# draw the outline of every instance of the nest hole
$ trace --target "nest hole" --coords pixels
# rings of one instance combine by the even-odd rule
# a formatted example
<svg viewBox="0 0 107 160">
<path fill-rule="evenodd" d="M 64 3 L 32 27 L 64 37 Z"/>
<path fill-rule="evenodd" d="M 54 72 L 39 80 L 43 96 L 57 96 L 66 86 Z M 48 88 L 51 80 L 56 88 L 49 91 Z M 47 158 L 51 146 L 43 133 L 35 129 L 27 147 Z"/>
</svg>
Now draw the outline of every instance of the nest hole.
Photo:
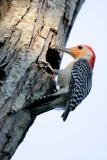
<svg viewBox="0 0 107 160">
<path fill-rule="evenodd" d="M 0 81 L 2 81 L 6 80 L 6 74 L 4 70 L 0 69 Z"/>
<path fill-rule="evenodd" d="M 60 67 L 61 60 L 61 58 L 62 60 L 61 55 L 57 50 L 49 48 L 46 55 L 46 61 L 50 64 L 53 69 L 59 69 Z"/>
</svg>

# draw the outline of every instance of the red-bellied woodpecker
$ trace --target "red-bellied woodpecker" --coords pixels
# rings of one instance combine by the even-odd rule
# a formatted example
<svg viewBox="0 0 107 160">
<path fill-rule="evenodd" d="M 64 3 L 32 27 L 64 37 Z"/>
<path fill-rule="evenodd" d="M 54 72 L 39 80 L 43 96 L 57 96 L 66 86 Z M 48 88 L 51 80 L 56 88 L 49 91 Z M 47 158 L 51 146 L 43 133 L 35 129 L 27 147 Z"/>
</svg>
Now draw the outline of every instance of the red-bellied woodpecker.
<svg viewBox="0 0 107 160">
<path fill-rule="evenodd" d="M 47 97 L 48 101 L 48 104 L 46 100 L 46 103 L 50 109 L 60 107 L 64 109 L 65 110 L 63 114 L 62 115 L 63 120 L 65 121 L 67 118 L 70 111 L 72 111 L 86 98 L 90 91 L 92 86 L 92 73 L 94 66 L 95 60 L 95 56 L 94 52 L 91 47 L 84 45 L 78 45 L 78 46 L 70 48 L 60 49 L 62 48 L 56 48 L 56 50 L 67 53 L 74 57 L 75 60 L 69 64 L 68 65 L 67 67 L 62 70 L 59 71 L 58 79 L 57 81 L 57 85 L 59 85 L 59 91 L 54 94 Z"/>
<path fill-rule="evenodd" d="M 60 88 L 69 86 L 69 89 L 68 89 L 66 105 L 64 113 L 62 115 L 63 120 L 65 121 L 70 111 L 73 111 L 84 99 L 89 93 L 91 89 L 92 85 L 92 71 L 94 66 L 95 60 L 95 56 L 94 52 L 91 47 L 84 45 L 80 45 L 78 46 L 66 49 L 57 49 L 64 52 L 66 52 L 71 55 L 75 58 L 74 62 L 72 62 L 63 70 L 59 73 L 58 83 Z"/>
</svg>

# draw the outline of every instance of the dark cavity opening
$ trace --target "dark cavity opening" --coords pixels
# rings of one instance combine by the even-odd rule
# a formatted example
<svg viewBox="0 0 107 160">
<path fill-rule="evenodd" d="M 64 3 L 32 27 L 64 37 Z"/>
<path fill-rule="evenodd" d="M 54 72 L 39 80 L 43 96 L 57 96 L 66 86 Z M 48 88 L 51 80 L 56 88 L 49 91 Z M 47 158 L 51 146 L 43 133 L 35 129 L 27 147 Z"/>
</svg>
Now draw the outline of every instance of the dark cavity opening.
<svg viewBox="0 0 107 160">
<path fill-rule="evenodd" d="M 0 69 L 0 81 L 2 81 L 6 80 L 6 74 L 4 70 Z"/>
<path fill-rule="evenodd" d="M 49 48 L 46 55 L 46 61 L 50 64 L 53 69 L 59 69 L 60 68 L 61 58 L 62 60 L 61 55 L 58 51 L 57 51 L 54 49 Z"/>
</svg>

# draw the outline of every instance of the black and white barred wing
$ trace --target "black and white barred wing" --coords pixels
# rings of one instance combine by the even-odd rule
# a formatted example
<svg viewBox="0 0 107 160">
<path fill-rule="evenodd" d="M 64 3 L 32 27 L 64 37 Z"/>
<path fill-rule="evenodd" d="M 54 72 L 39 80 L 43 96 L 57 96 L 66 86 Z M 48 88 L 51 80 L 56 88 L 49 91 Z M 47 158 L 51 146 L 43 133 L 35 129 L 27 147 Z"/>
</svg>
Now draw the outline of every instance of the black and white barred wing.
<svg viewBox="0 0 107 160">
<path fill-rule="evenodd" d="M 91 89 L 92 85 L 92 71 L 91 67 L 88 62 L 88 61 L 84 59 L 80 59 L 78 60 L 74 63 L 74 64 L 71 74 L 71 80 L 69 86 L 69 91 L 67 97 L 67 102 L 65 110 L 63 114 L 62 113 L 62 117 L 64 121 L 66 120 L 69 113 L 69 112 L 74 110 L 84 99 L 89 93 Z"/>
</svg>

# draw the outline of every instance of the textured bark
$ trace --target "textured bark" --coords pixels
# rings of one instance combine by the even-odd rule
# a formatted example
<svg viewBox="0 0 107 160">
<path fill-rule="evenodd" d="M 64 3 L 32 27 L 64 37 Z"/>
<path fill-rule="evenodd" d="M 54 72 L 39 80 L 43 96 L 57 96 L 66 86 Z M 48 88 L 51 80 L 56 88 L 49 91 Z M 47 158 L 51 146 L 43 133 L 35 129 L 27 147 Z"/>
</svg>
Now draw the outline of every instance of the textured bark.
<svg viewBox="0 0 107 160">
<path fill-rule="evenodd" d="M 33 102 L 37 100 L 44 95 L 54 93 L 55 89 L 55 82 L 53 81 L 52 68 L 59 69 L 61 57 L 58 53 L 51 49 L 52 46 L 58 46 L 63 47 L 65 44 L 67 39 L 76 16 L 84 0 L 4 0 L 0 0 L 0 160 L 9 160 L 12 156 L 19 145 L 25 136 L 29 128 L 33 122 L 36 117 L 36 113 L 33 113 L 28 109 Z M 45 112 L 49 110 L 49 108 L 43 109 L 40 108 L 40 113 Z M 45 66 L 48 61 L 48 65 L 46 68 Z"/>
</svg>

